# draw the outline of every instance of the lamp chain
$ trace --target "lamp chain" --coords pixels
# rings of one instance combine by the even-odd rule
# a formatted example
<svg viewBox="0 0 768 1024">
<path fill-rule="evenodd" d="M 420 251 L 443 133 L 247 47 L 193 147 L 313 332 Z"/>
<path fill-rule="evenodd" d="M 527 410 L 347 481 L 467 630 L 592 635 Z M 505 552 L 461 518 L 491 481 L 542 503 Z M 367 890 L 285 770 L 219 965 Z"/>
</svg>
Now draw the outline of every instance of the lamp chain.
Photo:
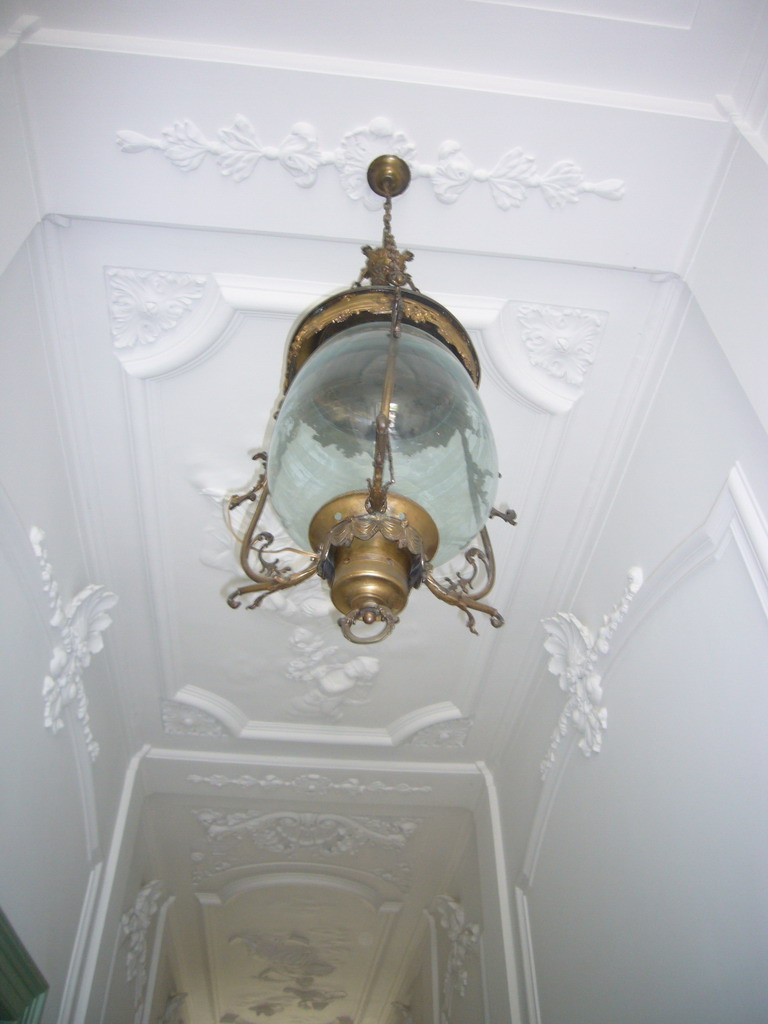
<svg viewBox="0 0 768 1024">
<path fill-rule="evenodd" d="M 392 402 L 394 392 L 395 372 L 402 318 L 402 287 L 410 279 L 400 265 L 400 254 L 391 230 L 392 208 L 392 195 L 385 195 L 382 246 L 387 258 L 387 282 L 392 289 L 392 310 L 386 371 L 382 391 L 380 410 L 375 423 L 376 436 L 373 465 L 373 478 L 369 482 L 369 494 L 366 504 L 370 512 L 384 512 L 387 506 L 386 495 L 394 479 L 394 471 L 390 439 Z M 389 481 L 385 484 L 383 476 L 385 461 L 389 470 Z"/>
</svg>

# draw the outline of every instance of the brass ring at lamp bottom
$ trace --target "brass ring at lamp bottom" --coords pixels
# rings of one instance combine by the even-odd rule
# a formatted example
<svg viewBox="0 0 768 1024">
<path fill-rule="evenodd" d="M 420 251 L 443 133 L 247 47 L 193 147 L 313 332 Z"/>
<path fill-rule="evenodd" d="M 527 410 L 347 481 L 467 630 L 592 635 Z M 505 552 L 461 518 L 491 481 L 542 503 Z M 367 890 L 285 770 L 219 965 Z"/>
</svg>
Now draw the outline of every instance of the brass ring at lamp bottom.
<svg viewBox="0 0 768 1024">
<path fill-rule="evenodd" d="M 379 516 L 369 514 L 364 506 L 369 492 L 361 491 L 341 495 L 325 505 L 314 515 L 309 530 L 310 545 L 315 550 L 321 549 L 331 534 L 330 556 L 334 565 L 331 587 L 331 598 L 335 607 L 345 615 L 383 608 L 396 616 L 406 605 L 410 587 L 409 580 L 414 559 L 422 556 L 426 562 L 432 558 L 439 544 L 439 533 L 430 515 L 415 502 L 396 494 L 387 495 L 387 511 Z M 337 535 L 338 543 L 334 543 L 333 532 Z"/>
</svg>

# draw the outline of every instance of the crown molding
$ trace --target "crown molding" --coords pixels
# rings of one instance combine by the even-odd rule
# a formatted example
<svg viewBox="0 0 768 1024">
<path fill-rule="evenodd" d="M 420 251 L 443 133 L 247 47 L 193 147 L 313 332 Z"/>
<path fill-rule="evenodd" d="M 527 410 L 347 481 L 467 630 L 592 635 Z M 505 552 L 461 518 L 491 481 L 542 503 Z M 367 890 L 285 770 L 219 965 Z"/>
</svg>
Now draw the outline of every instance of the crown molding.
<svg viewBox="0 0 768 1024">
<path fill-rule="evenodd" d="M 345 78 L 358 78 L 446 88 L 451 90 L 514 96 L 525 99 L 601 107 L 721 122 L 721 116 L 714 103 L 641 93 L 530 80 L 507 75 L 435 67 L 427 68 L 399 63 L 242 47 L 229 45 L 149 38 L 41 27 L 22 40 L 25 46 L 76 49 L 244 66 Z"/>
</svg>

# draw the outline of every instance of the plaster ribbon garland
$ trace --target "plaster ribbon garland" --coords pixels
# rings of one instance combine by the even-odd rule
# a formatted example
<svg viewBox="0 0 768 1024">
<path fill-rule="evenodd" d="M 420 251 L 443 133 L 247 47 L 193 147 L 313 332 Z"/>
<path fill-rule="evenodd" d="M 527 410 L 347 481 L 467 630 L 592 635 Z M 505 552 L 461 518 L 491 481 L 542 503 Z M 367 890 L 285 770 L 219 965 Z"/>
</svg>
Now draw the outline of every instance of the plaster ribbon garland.
<svg viewBox="0 0 768 1024">
<path fill-rule="evenodd" d="M 601 676 L 594 670 L 598 659 L 610 651 L 609 642 L 627 612 L 631 602 L 643 584 L 643 572 L 639 567 L 629 569 L 627 585 L 622 598 L 610 614 L 604 616 L 603 623 L 595 636 L 574 614 L 562 612 L 542 621 L 547 636 L 543 647 L 551 655 L 548 665 L 549 672 L 558 677 L 560 688 L 569 695 L 552 736 L 547 754 L 540 766 L 541 778 L 545 779 L 554 763 L 556 752 L 561 741 L 571 727 L 580 733 L 578 747 L 586 757 L 599 753 L 602 746 L 602 735 L 607 725 L 607 709 L 601 704 L 602 696 Z"/>
<path fill-rule="evenodd" d="M 52 611 L 50 623 L 56 632 L 56 641 L 43 687 L 44 711 L 44 724 L 54 735 L 64 727 L 64 711 L 67 706 L 74 705 L 90 758 L 94 762 L 99 752 L 99 745 L 94 738 L 90 725 L 87 697 L 83 682 L 83 671 L 90 663 L 92 656 L 103 649 L 102 634 L 113 620 L 107 613 L 117 602 L 117 596 L 100 585 L 88 585 L 75 596 L 65 608 L 45 547 L 45 533 L 37 527 L 31 527 L 29 537 L 41 570 L 44 591 L 48 594 Z"/>
<path fill-rule="evenodd" d="M 442 998 L 440 1012 L 440 1024 L 451 1024 L 454 996 L 465 997 L 469 976 L 467 957 L 477 944 L 480 934 L 480 925 L 467 923 L 463 905 L 457 900 L 449 896 L 440 894 L 434 898 L 433 911 L 441 927 L 445 931 L 450 942 L 450 949 L 443 975 L 442 986 Z"/>
<path fill-rule="evenodd" d="M 141 888 L 136 897 L 133 906 L 123 913 L 121 920 L 122 932 L 128 943 L 126 955 L 126 981 L 134 986 L 134 1024 L 140 1024 L 143 1018 L 148 976 L 147 964 L 149 948 L 149 932 L 158 913 L 163 896 L 163 885 L 159 880 L 153 880 Z"/>
<path fill-rule="evenodd" d="M 183 118 L 162 129 L 158 138 L 132 130 L 117 131 L 117 143 L 123 153 L 134 154 L 150 150 L 159 151 L 173 166 L 187 173 L 197 169 L 207 157 L 212 157 L 221 174 L 240 182 L 250 177 L 261 160 L 276 161 L 301 188 L 314 186 L 321 168 L 329 165 L 337 170 L 343 191 L 353 200 L 361 200 L 369 209 L 379 208 L 382 200 L 366 187 L 366 171 L 371 159 L 387 152 L 407 160 L 413 178 L 428 179 L 438 200 L 447 204 L 455 203 L 472 183 L 486 184 L 497 208 L 506 211 L 522 204 L 531 190 L 538 190 L 552 209 L 579 202 L 582 195 L 590 193 L 602 199 L 618 200 L 624 197 L 625 183 L 617 178 L 589 182 L 581 168 L 571 159 L 557 160 L 545 173 L 540 172 L 534 156 L 517 147 L 505 152 L 491 169 L 476 168 L 457 141 L 447 140 L 439 145 L 435 163 L 421 163 L 415 159 L 415 145 L 386 118 L 375 118 L 368 125 L 345 133 L 335 150 L 321 150 L 316 127 L 298 121 L 278 145 L 264 145 L 247 117 L 237 114 L 231 126 L 220 128 L 214 138 L 208 138 L 194 122 Z"/>
</svg>

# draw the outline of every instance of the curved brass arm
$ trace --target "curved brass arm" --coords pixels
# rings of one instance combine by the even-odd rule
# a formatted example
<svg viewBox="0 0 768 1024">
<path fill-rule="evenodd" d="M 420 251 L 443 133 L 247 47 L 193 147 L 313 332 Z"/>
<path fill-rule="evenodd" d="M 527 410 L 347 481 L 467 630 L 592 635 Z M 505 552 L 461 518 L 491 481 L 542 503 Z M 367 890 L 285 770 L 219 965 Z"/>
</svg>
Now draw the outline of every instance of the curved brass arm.
<svg viewBox="0 0 768 1024">
<path fill-rule="evenodd" d="M 495 582 L 495 559 L 488 531 L 484 526 L 480 533 L 482 548 L 476 547 L 468 549 L 464 556 L 471 568 L 470 576 L 464 576 L 459 572 L 453 577 L 445 577 L 442 582 L 438 581 L 431 570 L 425 574 L 424 581 L 429 591 L 440 600 L 458 607 L 467 617 L 467 626 L 473 634 L 478 635 L 475 626 L 476 621 L 470 609 L 489 615 L 492 627 L 499 628 L 504 624 L 504 619 L 496 608 L 481 602 L 481 598 L 485 597 L 493 587 Z M 480 571 L 481 564 L 485 575 L 485 582 L 478 590 L 472 589 Z"/>
<path fill-rule="evenodd" d="M 264 462 L 264 470 L 253 488 L 243 496 L 235 495 L 229 501 L 229 511 L 248 500 L 256 500 L 256 505 L 240 546 L 240 564 L 243 571 L 254 583 L 236 589 L 226 598 L 230 607 L 237 608 L 242 603 L 237 599 L 246 594 L 256 593 L 260 595 L 247 607 L 251 609 L 258 607 L 269 594 L 298 585 L 308 579 L 318 571 L 319 557 L 311 552 L 302 552 L 295 548 L 285 549 L 310 558 L 309 564 L 297 572 L 291 571 L 289 567 L 280 566 L 279 557 L 272 560 L 265 559 L 265 552 L 274 540 L 273 535 L 265 531 L 256 532 L 269 492 L 266 475 L 267 456 L 263 451 L 253 457 Z M 262 571 L 253 568 L 250 563 L 252 552 L 256 552 Z"/>
<path fill-rule="evenodd" d="M 257 608 L 265 598 L 272 593 L 298 585 L 308 579 L 317 572 L 317 564 L 314 562 L 302 570 L 287 576 L 271 579 L 265 576 L 258 582 L 235 590 L 228 596 L 227 602 L 231 608 L 239 608 L 241 603 L 238 598 L 246 594 L 255 593 L 261 593 L 247 608 L 252 609 Z M 256 578 L 250 573 L 251 578 Z"/>
<path fill-rule="evenodd" d="M 467 617 L 467 626 L 473 634 L 478 635 L 475 627 L 476 621 L 470 610 L 481 612 L 488 615 L 492 626 L 498 628 L 504 625 L 504 619 L 498 610 L 491 606 L 478 601 L 459 590 L 453 592 L 442 588 L 437 582 L 432 574 L 428 572 L 424 579 L 426 586 L 438 599 L 458 607 Z"/>
</svg>

